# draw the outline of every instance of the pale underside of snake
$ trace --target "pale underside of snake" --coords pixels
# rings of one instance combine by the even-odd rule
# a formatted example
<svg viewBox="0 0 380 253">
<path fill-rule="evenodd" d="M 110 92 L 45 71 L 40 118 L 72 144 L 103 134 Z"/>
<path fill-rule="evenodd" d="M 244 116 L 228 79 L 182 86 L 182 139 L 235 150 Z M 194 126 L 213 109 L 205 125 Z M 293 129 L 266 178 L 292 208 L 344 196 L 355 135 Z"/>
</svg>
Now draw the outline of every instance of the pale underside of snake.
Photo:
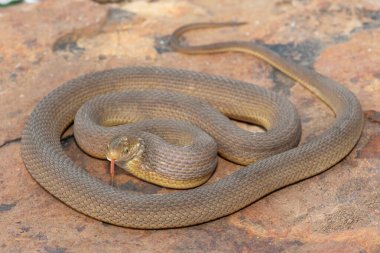
<svg viewBox="0 0 380 253">
<path fill-rule="evenodd" d="M 75 164 L 64 152 L 60 142 L 61 135 L 72 123 L 77 112 L 82 105 L 89 100 L 105 93 L 127 91 L 149 93 L 149 90 L 177 92 L 203 99 L 229 117 L 263 125 L 269 133 L 275 128 L 279 113 L 270 103 L 281 98 L 266 90 L 246 83 L 222 77 L 189 71 L 155 67 L 131 67 L 114 69 L 88 74 L 72 80 L 48 94 L 34 109 L 26 125 L 22 138 L 22 157 L 27 168 L 34 179 L 50 193 L 74 209 L 99 220 L 121 226 L 148 229 L 180 227 L 202 223 L 219 218 L 240 210 L 273 191 L 323 172 L 344 158 L 352 149 L 360 137 L 363 125 L 363 113 L 359 102 L 353 93 L 338 83 L 313 71 L 291 63 L 264 47 L 249 42 L 235 41 L 199 46 L 182 46 L 179 42 L 179 37 L 188 30 L 200 28 L 240 25 L 242 23 L 205 23 L 183 26 L 174 32 L 172 38 L 172 47 L 177 51 L 185 53 L 214 53 L 228 51 L 233 51 L 249 53 L 267 62 L 307 88 L 329 106 L 334 112 L 336 117 L 331 127 L 310 141 L 286 151 L 278 150 L 272 155 L 249 165 L 214 183 L 206 184 L 196 188 L 167 194 L 142 194 L 123 191 L 91 176 L 87 171 Z M 245 154 L 233 151 L 240 143 L 228 141 L 224 148 L 232 151 L 234 157 L 248 157 L 245 163 L 255 160 L 251 158 L 249 148 Z M 298 143 L 300 127 L 291 127 L 290 131 L 294 131 Z M 255 145 L 244 143 L 243 148 Z M 206 126 L 205 132 L 213 135 Z M 256 112 L 252 112 L 252 107 L 256 107 Z M 297 144 L 291 142 L 290 147 Z"/>
</svg>

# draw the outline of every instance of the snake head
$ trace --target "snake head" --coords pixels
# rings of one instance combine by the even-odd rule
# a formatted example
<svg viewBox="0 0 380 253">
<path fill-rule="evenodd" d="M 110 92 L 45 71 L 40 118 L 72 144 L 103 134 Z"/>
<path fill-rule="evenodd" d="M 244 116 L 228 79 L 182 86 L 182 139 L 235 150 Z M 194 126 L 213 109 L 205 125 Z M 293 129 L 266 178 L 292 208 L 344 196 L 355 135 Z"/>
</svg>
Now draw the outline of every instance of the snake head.
<svg viewBox="0 0 380 253">
<path fill-rule="evenodd" d="M 106 156 L 108 161 L 115 160 L 116 162 L 121 161 L 128 162 L 133 159 L 137 156 L 141 155 L 142 151 L 144 151 L 144 143 L 142 139 L 138 137 L 130 136 L 118 136 L 111 140 L 107 146 L 106 151 Z"/>
<path fill-rule="evenodd" d="M 127 169 L 129 163 L 137 160 L 141 160 L 141 157 L 145 149 L 144 141 L 141 138 L 133 136 L 117 136 L 109 142 L 106 148 L 106 156 L 107 160 L 111 161 L 111 175 L 113 178 L 114 172 L 114 164 L 115 164 L 124 169 Z"/>
</svg>

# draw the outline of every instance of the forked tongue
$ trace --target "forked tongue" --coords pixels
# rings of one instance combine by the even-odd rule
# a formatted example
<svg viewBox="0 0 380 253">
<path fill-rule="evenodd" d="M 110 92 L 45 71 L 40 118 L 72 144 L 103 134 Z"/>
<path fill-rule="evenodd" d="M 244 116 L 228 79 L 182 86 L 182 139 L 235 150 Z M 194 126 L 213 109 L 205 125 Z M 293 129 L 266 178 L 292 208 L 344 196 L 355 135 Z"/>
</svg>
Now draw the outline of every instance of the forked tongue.
<svg viewBox="0 0 380 253">
<path fill-rule="evenodd" d="M 111 180 L 113 181 L 115 173 L 115 159 L 111 159 L 110 162 L 110 168 Z"/>
</svg>

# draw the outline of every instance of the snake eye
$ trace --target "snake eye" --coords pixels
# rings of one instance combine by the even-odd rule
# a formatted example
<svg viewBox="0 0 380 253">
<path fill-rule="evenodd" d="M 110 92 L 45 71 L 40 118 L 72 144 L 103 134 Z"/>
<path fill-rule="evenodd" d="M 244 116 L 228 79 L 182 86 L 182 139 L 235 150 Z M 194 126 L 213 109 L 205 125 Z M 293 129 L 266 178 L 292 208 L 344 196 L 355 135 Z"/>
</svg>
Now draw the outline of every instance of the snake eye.
<svg viewBox="0 0 380 253">
<path fill-rule="evenodd" d="M 111 145 L 107 144 L 106 149 L 109 150 L 110 146 Z"/>
<path fill-rule="evenodd" d="M 124 147 L 123 151 L 125 152 L 123 153 L 127 153 L 129 151 L 128 147 Z"/>
</svg>

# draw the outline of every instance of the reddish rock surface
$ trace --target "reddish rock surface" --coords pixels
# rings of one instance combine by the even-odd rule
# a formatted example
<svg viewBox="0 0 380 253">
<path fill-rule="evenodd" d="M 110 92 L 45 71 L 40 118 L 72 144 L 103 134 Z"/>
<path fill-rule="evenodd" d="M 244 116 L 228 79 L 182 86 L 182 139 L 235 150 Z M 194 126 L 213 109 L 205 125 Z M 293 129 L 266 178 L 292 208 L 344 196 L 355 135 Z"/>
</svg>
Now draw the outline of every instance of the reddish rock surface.
<svg viewBox="0 0 380 253">
<path fill-rule="evenodd" d="M 222 1 L 211 0 L 173 1 L 135 1 L 103 6 L 88 0 L 60 1 L 46 0 L 36 4 L 22 4 L 0 9 L 0 160 L 0 252 L 222 252 L 380 252 L 380 57 L 380 2 L 376 0 L 292 0 Z M 328 108 L 301 87 L 260 61 L 248 55 L 234 54 L 191 56 L 172 53 L 167 45 L 167 36 L 180 25 L 200 21 L 223 21 L 228 20 L 248 21 L 248 25 L 237 28 L 195 32 L 191 33 L 190 43 L 197 43 L 235 39 L 260 41 L 287 58 L 312 68 L 344 84 L 358 96 L 366 113 L 366 123 L 360 142 L 350 155 L 327 172 L 275 192 L 233 215 L 201 225 L 179 229 L 143 231 L 112 226 L 90 218 L 71 209 L 42 189 L 27 172 L 20 156 L 20 137 L 25 122 L 33 108 L 46 94 L 66 81 L 84 73 L 113 67 L 133 65 L 150 65 L 182 68 L 223 75 L 258 84 L 288 96 L 298 107 L 303 123 L 303 143 L 319 134 L 332 123 L 333 115 Z M 91 159 L 79 151 L 71 136 L 62 141 L 67 151 L 74 160 L 83 165 L 95 176 L 108 181 L 107 162 Z M 127 190 L 153 193 L 168 191 L 133 178 L 118 169 L 116 186 Z M 238 167 L 221 159 L 218 169 L 211 182 L 223 177 Z"/>
</svg>

